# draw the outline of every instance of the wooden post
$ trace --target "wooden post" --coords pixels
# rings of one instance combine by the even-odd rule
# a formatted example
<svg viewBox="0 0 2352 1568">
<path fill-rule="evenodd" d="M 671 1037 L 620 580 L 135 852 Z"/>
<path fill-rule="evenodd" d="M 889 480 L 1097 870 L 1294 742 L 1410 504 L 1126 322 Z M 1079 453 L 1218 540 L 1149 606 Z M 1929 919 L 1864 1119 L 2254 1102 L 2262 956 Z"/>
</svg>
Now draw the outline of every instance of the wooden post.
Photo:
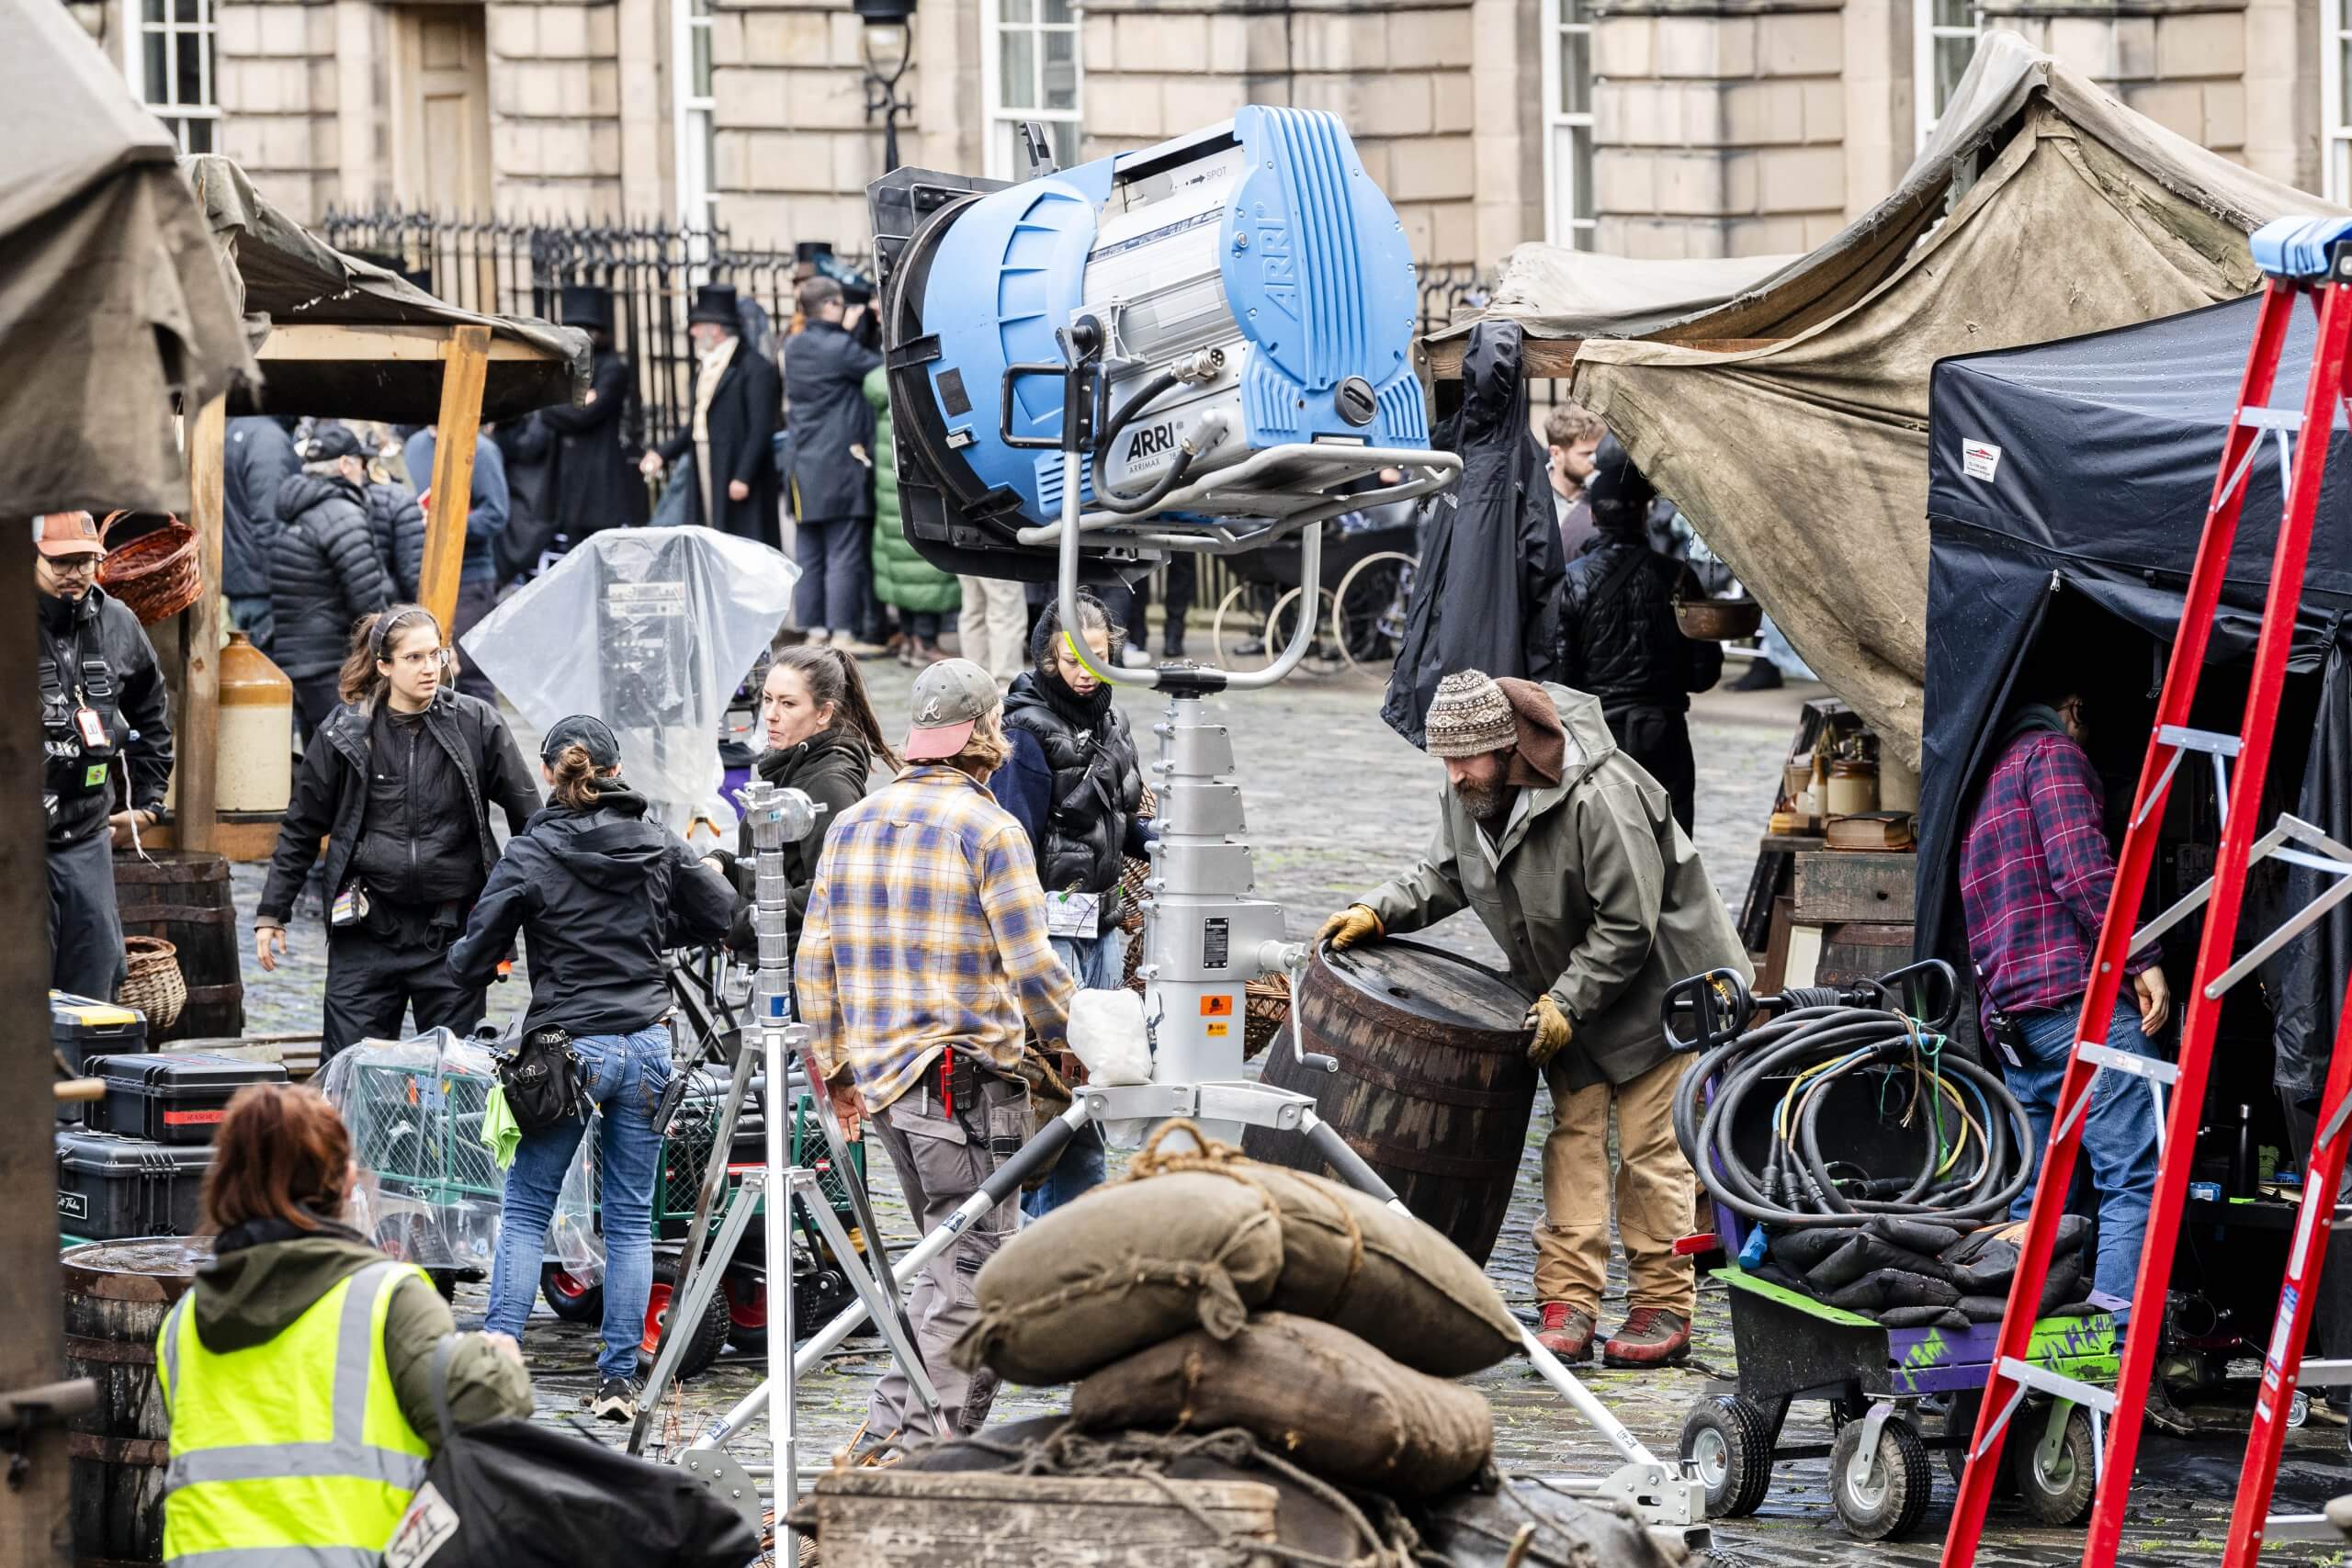
<svg viewBox="0 0 2352 1568">
<path fill-rule="evenodd" d="M 190 525 L 198 535 L 201 592 L 186 614 L 182 629 L 183 705 L 176 728 L 176 844 L 190 851 L 210 851 L 215 834 L 218 766 L 220 632 L 224 487 L 226 399 L 221 397 L 204 406 L 192 424 L 187 448 L 191 499 Z"/>
<path fill-rule="evenodd" d="M 490 327 L 469 325 L 452 328 L 443 348 L 445 367 L 430 494 L 426 542 L 421 572 L 420 601 L 443 627 L 446 641 L 454 645 L 453 621 L 461 570 L 476 445 L 491 344 Z"/>
</svg>

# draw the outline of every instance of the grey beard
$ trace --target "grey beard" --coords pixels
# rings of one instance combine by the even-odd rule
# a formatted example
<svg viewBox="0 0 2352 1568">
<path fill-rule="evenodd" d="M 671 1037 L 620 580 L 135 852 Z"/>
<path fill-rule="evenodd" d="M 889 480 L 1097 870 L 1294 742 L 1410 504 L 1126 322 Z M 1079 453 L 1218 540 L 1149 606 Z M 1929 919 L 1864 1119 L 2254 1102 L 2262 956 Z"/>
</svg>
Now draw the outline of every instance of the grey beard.
<svg viewBox="0 0 2352 1568">
<path fill-rule="evenodd" d="M 1499 814 L 1505 799 L 1505 787 L 1499 784 L 1490 786 L 1464 781 L 1454 785 L 1455 792 L 1465 809 L 1476 820 L 1486 821 Z"/>
</svg>

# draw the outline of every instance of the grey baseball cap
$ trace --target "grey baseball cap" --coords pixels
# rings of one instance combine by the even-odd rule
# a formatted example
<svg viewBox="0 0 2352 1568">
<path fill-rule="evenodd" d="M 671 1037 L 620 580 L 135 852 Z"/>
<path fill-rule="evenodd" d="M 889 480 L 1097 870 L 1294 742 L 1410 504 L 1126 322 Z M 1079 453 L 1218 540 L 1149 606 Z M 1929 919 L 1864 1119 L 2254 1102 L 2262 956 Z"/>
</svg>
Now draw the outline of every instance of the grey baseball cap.
<svg viewBox="0 0 2352 1568">
<path fill-rule="evenodd" d="M 957 657 L 929 665 L 915 680 L 911 699 L 911 725 L 902 752 L 909 761 L 938 761 L 955 758 L 967 743 L 977 721 L 1000 705 L 1001 700 L 993 678 L 978 663 Z"/>
</svg>

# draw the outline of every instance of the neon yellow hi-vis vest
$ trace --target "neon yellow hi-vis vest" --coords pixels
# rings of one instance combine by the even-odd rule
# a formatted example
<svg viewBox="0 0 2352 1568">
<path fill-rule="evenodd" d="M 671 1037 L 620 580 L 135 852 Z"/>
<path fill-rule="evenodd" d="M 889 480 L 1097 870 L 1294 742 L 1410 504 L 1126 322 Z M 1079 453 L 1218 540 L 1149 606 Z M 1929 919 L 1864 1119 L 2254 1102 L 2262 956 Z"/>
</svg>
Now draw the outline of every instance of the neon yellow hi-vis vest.
<svg viewBox="0 0 2352 1568">
<path fill-rule="evenodd" d="M 394 1287 L 416 1268 L 388 1261 L 369 1265 L 329 1290 L 273 1339 L 248 1348 L 217 1354 L 204 1347 L 193 1319 L 193 1293 L 185 1294 L 165 1319 L 158 1337 L 158 1357 L 170 1417 L 163 1551 L 170 1568 L 374 1568 L 425 1472 L 429 1450 L 399 1407 L 384 1349 L 384 1328 Z"/>
</svg>

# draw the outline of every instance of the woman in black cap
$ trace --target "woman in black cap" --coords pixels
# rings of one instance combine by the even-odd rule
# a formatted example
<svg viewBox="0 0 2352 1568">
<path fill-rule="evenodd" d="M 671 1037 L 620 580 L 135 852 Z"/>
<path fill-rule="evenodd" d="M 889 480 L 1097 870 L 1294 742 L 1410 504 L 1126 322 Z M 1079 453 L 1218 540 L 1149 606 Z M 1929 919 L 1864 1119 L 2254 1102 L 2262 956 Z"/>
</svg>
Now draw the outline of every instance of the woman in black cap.
<svg viewBox="0 0 2352 1568">
<path fill-rule="evenodd" d="M 618 741 L 604 721 L 584 714 L 561 719 L 548 733 L 540 755 L 551 801 L 506 848 L 447 963 L 458 985 L 485 985 L 520 931 L 526 932 L 532 995 L 522 1032 L 559 1032 L 588 1070 L 587 1095 L 602 1111 L 598 1165 L 606 1254 L 599 1388 L 587 1403 L 597 1417 L 632 1419 L 639 1352 L 652 1281 L 651 1209 L 661 1166 L 661 1139 L 652 1116 L 673 1072 L 663 953 L 669 947 L 723 939 L 734 909 L 733 890 L 673 833 L 646 818 L 647 802 L 620 778 Z M 585 1128 L 583 1121 L 565 1121 L 524 1134 L 507 1176 L 487 1322 L 493 1331 L 521 1337 L 539 1282 L 542 1249 L 560 1191 Z"/>
<path fill-rule="evenodd" d="M 325 840 L 322 894 L 328 905 L 328 960 L 322 1045 L 322 1059 L 358 1039 L 402 1039 L 401 1018 L 413 1009 L 416 1030 L 469 1031 L 484 1016 L 484 984 L 453 984 L 444 955 L 500 858 L 489 818 L 492 806 L 503 810 L 511 831 L 520 832 L 540 803 L 526 764 L 496 707 L 454 690 L 441 627 L 419 604 L 396 604 L 355 627 L 340 676 L 341 705 L 331 708 L 306 746 L 254 924 L 254 956 L 266 972 L 287 952 L 285 924 Z"/>
</svg>

